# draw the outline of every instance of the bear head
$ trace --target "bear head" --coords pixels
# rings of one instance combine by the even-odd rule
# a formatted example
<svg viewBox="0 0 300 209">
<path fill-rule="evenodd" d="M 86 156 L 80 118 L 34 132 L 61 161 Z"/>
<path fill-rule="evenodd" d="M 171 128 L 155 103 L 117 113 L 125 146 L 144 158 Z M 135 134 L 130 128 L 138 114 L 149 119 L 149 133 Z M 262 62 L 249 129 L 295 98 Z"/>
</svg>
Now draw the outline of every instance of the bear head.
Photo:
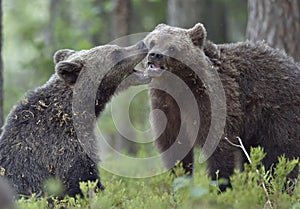
<svg viewBox="0 0 300 209">
<path fill-rule="evenodd" d="M 201 23 L 197 23 L 193 28 L 187 29 L 169 26 L 165 24 L 160 24 L 150 33 L 145 37 L 144 42 L 148 48 L 147 63 L 147 72 L 149 76 L 154 77 L 158 77 L 166 70 L 176 74 L 180 73 L 179 70 L 184 68 L 191 63 L 195 63 L 195 55 L 197 55 L 197 61 L 200 57 L 205 63 L 205 55 L 203 51 L 204 46 L 206 41 L 206 30 Z"/>
<path fill-rule="evenodd" d="M 68 49 L 63 49 L 56 52 L 53 57 L 55 65 L 56 74 L 55 78 L 65 86 L 67 91 L 72 91 L 74 101 L 78 99 L 86 105 L 82 105 L 82 111 L 88 111 L 84 108 L 90 103 L 95 103 L 95 111 L 97 118 L 103 110 L 106 104 L 114 94 L 131 86 L 146 84 L 150 82 L 151 80 L 144 72 L 135 70 L 134 67 L 146 57 L 148 51 L 143 41 L 141 41 L 134 45 L 126 47 L 122 47 L 115 45 L 106 45 L 100 46 L 87 50 L 76 51 Z M 89 109 L 92 115 L 92 108 Z"/>
<path fill-rule="evenodd" d="M 143 73 L 139 71 L 134 70 L 134 68 L 147 54 L 147 48 L 142 40 L 135 45 L 127 47 L 122 47 L 115 45 L 108 45 L 98 46 L 94 48 L 87 50 L 76 51 L 68 49 L 64 49 L 57 51 L 54 55 L 54 61 L 56 73 L 67 85 L 72 86 L 75 84 L 79 76 L 84 72 L 90 74 L 90 79 L 99 79 L 103 82 L 108 86 L 112 87 L 113 86 L 117 87 L 125 78 L 132 74 L 138 74 L 139 77 L 142 77 Z"/>
</svg>

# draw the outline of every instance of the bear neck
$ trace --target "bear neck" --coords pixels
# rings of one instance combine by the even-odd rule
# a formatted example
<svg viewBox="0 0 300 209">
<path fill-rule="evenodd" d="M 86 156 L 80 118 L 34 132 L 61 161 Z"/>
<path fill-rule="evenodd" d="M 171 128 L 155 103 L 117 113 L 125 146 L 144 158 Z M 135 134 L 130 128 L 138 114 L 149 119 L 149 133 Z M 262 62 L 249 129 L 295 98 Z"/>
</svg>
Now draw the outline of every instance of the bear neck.
<svg viewBox="0 0 300 209">
<path fill-rule="evenodd" d="M 46 84 L 34 90 L 29 92 L 26 97 L 22 102 L 23 104 L 25 99 L 25 101 L 30 105 L 34 107 L 37 106 L 37 108 L 53 109 L 53 110 L 57 111 L 57 115 L 62 114 L 67 114 L 71 116 L 72 114 L 72 96 L 73 92 L 71 88 L 65 84 L 65 82 L 59 78 L 58 77 L 57 75 L 53 75 Z"/>
<path fill-rule="evenodd" d="M 171 72 L 173 73 L 186 83 L 186 84 L 192 91 L 197 90 L 198 94 L 200 92 L 204 93 L 206 88 L 205 85 L 199 77 L 198 74 L 198 72 L 195 72 L 190 68 L 186 66 L 180 66 L 182 67 L 173 68 Z M 200 71 L 203 69 L 196 69 L 194 70 Z M 200 73 L 199 75 L 201 75 Z"/>
<path fill-rule="evenodd" d="M 100 83 L 97 93 L 95 104 L 95 114 L 97 118 L 98 118 L 103 111 L 106 105 L 110 100 L 115 93 L 118 85 L 105 79 L 102 80 L 104 81 Z"/>
</svg>

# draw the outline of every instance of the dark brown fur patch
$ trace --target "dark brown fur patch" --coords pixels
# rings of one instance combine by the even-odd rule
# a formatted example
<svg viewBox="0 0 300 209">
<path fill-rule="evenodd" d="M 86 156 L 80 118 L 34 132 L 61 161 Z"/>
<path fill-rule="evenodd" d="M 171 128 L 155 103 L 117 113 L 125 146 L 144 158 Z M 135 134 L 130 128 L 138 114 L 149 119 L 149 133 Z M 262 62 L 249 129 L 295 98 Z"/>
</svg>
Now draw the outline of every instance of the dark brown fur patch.
<svg viewBox="0 0 300 209">
<path fill-rule="evenodd" d="M 145 38 L 146 45 L 154 39 L 159 43 L 159 38 L 166 34 L 172 34 L 172 39 L 168 40 L 168 44 L 176 46 L 189 59 L 191 63 L 195 60 L 201 60 L 194 64 L 198 73 L 209 73 L 212 68 L 217 71 L 225 92 L 227 109 L 224 133 L 219 144 L 208 160 L 209 173 L 214 180 L 218 169 L 220 178 L 228 178 L 233 173 L 237 148 L 229 144 L 224 138 L 226 137 L 236 144 L 236 136 L 241 138 L 248 153 L 251 146 L 262 146 L 267 154 L 263 162 L 268 170 L 277 160 L 278 156 L 285 154 L 288 159 L 300 157 L 300 71 L 293 59 L 280 50 L 274 49 L 261 42 L 256 43 L 246 42 L 217 45 L 206 40 L 202 51 L 186 34 L 187 30 L 165 25 L 161 25 Z M 152 109 L 159 109 L 164 112 L 168 120 L 167 126 L 161 135 L 157 136 L 156 144 L 161 152 L 165 151 L 176 142 L 179 128 L 183 126 L 186 132 L 186 138 L 181 142 L 183 147 L 190 142 L 188 128 L 194 124 L 189 121 L 180 117 L 180 110 L 175 100 L 165 92 L 152 88 L 150 92 Z M 167 69 L 181 78 L 188 86 L 193 93 L 197 101 L 200 117 L 200 129 L 195 145 L 204 146 L 211 120 L 211 105 L 209 95 L 202 80 L 188 67 L 174 59 L 170 59 Z M 176 159 L 176 152 L 163 159 L 167 166 L 171 167 L 178 160 L 182 161 L 187 172 L 192 172 L 193 157 L 192 150 L 182 159 Z M 152 78 L 156 83 L 165 83 L 164 77 Z M 294 169 L 289 177 L 297 178 L 298 170 Z M 154 131 L 158 128 L 160 121 L 154 119 Z M 164 46 L 158 44 L 155 48 L 164 51 Z M 192 116 L 194 113 L 186 111 L 188 116 Z M 178 89 L 179 97 L 182 92 Z M 242 159 L 243 164 L 246 159 Z"/>
</svg>

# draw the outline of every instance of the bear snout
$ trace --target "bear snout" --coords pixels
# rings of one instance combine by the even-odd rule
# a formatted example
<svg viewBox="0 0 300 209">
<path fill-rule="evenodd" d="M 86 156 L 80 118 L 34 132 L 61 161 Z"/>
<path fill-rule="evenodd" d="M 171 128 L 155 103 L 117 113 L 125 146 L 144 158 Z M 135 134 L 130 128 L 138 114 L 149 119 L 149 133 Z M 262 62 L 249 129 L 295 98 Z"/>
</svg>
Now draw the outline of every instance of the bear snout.
<svg viewBox="0 0 300 209">
<path fill-rule="evenodd" d="M 158 61 L 162 60 L 163 56 L 163 54 L 162 53 L 158 51 L 153 51 L 155 52 L 150 52 L 148 56 L 148 60 L 151 61 Z"/>
</svg>

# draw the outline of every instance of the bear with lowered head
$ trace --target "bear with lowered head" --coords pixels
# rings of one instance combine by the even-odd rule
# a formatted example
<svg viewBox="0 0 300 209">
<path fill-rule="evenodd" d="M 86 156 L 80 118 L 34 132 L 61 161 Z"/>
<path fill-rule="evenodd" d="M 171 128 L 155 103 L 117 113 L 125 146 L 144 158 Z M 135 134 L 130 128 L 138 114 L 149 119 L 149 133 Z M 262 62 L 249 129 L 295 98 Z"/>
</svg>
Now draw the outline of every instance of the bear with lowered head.
<svg viewBox="0 0 300 209">
<path fill-rule="evenodd" d="M 93 131 L 96 120 L 105 107 L 105 105 L 116 92 L 125 89 L 131 85 L 147 84 L 151 80 L 133 68 L 147 55 L 147 49 L 142 41 L 135 45 L 127 47 L 120 47 L 116 45 L 105 45 L 96 47 L 89 50 L 76 51 L 67 49 L 57 51 L 54 56 L 54 60 L 56 72 L 46 84 L 31 91 L 13 109 L 8 116 L 0 138 L 0 163 L 2 174 L 12 182 L 15 191 L 20 195 L 29 196 L 33 194 L 43 194 L 43 184 L 49 178 L 57 178 L 64 187 L 64 194 L 74 196 L 81 193 L 78 182 L 85 181 L 98 181 L 98 188 L 103 190 L 97 166 L 100 160 L 98 154 L 96 139 Z"/>
</svg>

